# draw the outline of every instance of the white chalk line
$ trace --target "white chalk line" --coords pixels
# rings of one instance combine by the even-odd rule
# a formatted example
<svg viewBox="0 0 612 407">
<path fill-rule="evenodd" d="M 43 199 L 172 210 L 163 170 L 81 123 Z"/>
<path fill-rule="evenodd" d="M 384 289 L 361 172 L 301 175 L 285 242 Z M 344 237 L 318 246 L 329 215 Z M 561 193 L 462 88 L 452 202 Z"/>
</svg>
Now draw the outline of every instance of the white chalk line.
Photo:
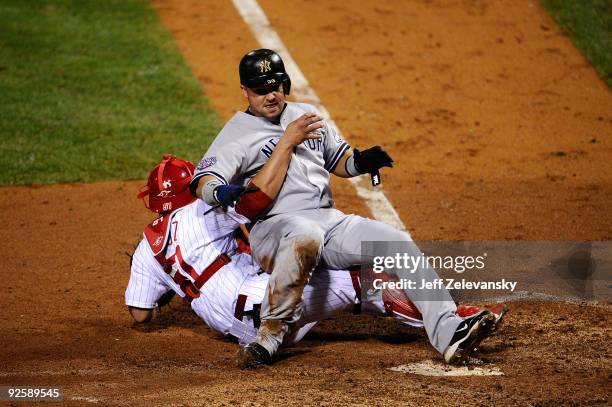
<svg viewBox="0 0 612 407">
<path fill-rule="evenodd" d="M 277 33 L 272 27 L 264 12 L 259 5 L 256 0 L 233 0 L 234 5 L 255 36 L 257 40 L 263 48 L 273 49 L 281 55 L 286 69 L 291 79 L 293 94 L 298 101 L 312 104 L 321 112 L 322 116 L 342 134 L 316 93 L 309 83 Z M 374 188 L 369 183 L 369 176 L 363 176 L 348 179 L 356 189 L 358 196 L 364 200 L 375 219 L 390 225 L 400 230 L 407 230 L 393 206 L 389 201 L 380 187 Z"/>
</svg>

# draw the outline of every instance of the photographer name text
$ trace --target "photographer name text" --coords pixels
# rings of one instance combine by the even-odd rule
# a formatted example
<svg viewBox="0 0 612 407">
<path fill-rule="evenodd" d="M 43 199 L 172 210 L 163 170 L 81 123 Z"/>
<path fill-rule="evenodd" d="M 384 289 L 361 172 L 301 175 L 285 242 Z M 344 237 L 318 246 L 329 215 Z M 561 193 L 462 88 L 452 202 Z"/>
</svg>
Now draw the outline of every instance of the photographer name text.
<svg viewBox="0 0 612 407">
<path fill-rule="evenodd" d="M 382 279 L 373 279 L 373 288 L 378 289 L 427 290 L 432 290 L 444 288 L 448 290 L 505 290 L 514 292 L 518 283 L 515 281 L 508 281 L 504 279 L 497 281 L 469 281 L 465 279 L 441 278 L 430 280 L 422 279 L 418 281 L 407 279 L 401 279 L 397 281 L 385 281 Z"/>
</svg>

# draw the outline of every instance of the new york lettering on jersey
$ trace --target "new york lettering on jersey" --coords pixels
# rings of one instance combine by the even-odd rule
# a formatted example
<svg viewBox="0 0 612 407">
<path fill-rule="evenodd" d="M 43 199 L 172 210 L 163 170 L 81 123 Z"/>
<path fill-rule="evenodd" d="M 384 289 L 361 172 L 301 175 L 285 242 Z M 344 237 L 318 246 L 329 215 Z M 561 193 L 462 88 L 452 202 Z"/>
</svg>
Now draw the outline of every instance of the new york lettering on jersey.
<svg viewBox="0 0 612 407">
<path fill-rule="evenodd" d="M 318 151 L 323 153 L 324 149 L 324 139 L 307 139 L 300 144 L 311 150 Z M 271 138 L 266 142 L 261 150 L 260 149 L 261 153 L 269 159 L 275 149 L 278 142 L 278 138 Z"/>
<path fill-rule="evenodd" d="M 281 137 L 288 125 L 305 113 L 313 112 L 318 113 L 314 106 L 298 103 L 288 103 L 280 119 L 280 125 L 274 124 L 264 118 L 254 116 L 238 111 L 222 130 L 198 165 L 192 184 L 197 182 L 204 174 L 213 176 L 224 183 L 242 183 L 253 176 L 268 159 L 275 146 L 276 140 Z M 332 206 L 332 199 L 329 184 L 330 175 L 349 146 L 331 126 L 327 125 L 319 131 L 323 137 L 319 140 L 308 140 L 297 147 L 288 169 L 286 178 L 280 191 L 268 214 L 278 214 L 298 210 Z"/>
</svg>

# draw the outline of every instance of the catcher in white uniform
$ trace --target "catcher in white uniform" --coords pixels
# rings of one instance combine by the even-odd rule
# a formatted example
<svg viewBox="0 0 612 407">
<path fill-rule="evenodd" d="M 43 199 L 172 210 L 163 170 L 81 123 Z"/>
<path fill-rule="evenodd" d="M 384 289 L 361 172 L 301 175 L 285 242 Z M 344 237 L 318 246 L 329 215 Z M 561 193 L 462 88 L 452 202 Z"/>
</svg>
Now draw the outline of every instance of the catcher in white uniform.
<svg viewBox="0 0 612 407">
<path fill-rule="evenodd" d="M 379 145 L 362 151 L 351 148 L 332 126 L 324 121 L 315 107 L 307 104 L 286 102 L 285 98 L 290 92 L 291 82 L 279 55 L 267 48 L 248 52 L 239 63 L 240 86 L 249 106 L 245 112 L 237 112 L 225 125 L 199 164 L 190 187 L 195 194 L 211 205 L 225 204 L 239 200 L 245 181 L 258 171 L 283 140 L 285 130 L 293 121 L 302 121 L 309 131 L 319 137 L 307 139 L 295 147 L 286 177 L 276 199 L 272 199 L 265 215 L 257 220 L 251 231 L 251 242 L 254 258 L 264 270 L 271 274 L 261 313 L 262 322 L 255 340 L 244 349 L 244 358 L 254 365 L 271 363 L 284 336 L 302 316 L 302 292 L 317 265 L 323 264 L 326 269 L 346 269 L 357 266 L 371 267 L 374 257 L 396 257 L 398 245 L 402 253 L 414 258 L 423 255 L 408 234 L 377 221 L 343 213 L 334 208 L 329 181 L 332 173 L 341 177 L 352 177 L 368 173 L 377 179 L 379 168 L 392 166 L 392 159 Z M 446 288 L 404 290 L 403 295 L 409 298 L 419 311 L 431 344 L 451 363 L 465 360 L 484 338 L 490 335 L 494 328 L 495 316 L 486 310 L 466 320 L 457 315 L 455 304 Z M 392 277 L 408 281 L 416 287 L 432 283 L 439 279 L 435 270 L 425 264 L 409 271 L 394 269 Z M 375 252 L 362 253 L 363 241 L 374 242 Z M 363 291 L 376 294 L 375 290 Z"/>
<path fill-rule="evenodd" d="M 269 276 L 254 265 L 249 254 L 250 249 L 239 227 L 250 220 L 238 212 L 259 211 L 258 202 L 253 202 L 254 196 L 246 196 L 237 209 L 213 209 L 201 200 L 196 201 L 187 188 L 194 169 L 193 163 L 165 155 L 163 161 L 152 171 L 144 191 L 139 194 L 140 198 L 148 197 L 148 209 L 162 215 L 145 228 L 144 238 L 138 245 L 132 258 L 130 279 L 125 294 L 126 304 L 135 322 L 147 322 L 152 318 L 153 310 L 173 291 L 190 302 L 193 309 L 209 327 L 223 334 L 232 336 L 245 346 L 255 338 L 259 324 L 259 308 L 266 292 Z M 422 326 L 420 314 L 409 302 L 397 302 L 394 296 L 384 292 L 377 298 L 361 303 L 358 273 L 341 270 L 328 270 L 315 273 L 303 293 L 304 303 L 302 316 L 284 340 L 285 345 L 296 343 L 319 321 L 343 311 L 361 311 L 390 316 L 412 326 Z M 272 160 L 268 172 L 262 170 L 262 177 L 253 179 L 253 184 L 264 185 L 265 190 L 279 178 L 283 178 L 282 160 Z M 481 311 L 476 307 L 461 307 L 462 316 L 468 316 Z M 499 320 L 504 315 L 500 308 Z"/>
</svg>

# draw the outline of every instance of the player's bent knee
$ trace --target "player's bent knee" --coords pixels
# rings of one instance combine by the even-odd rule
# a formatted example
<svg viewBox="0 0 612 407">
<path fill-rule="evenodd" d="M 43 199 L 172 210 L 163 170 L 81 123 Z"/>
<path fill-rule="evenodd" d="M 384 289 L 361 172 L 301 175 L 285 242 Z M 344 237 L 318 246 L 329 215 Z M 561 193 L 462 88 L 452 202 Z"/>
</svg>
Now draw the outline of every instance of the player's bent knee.
<svg viewBox="0 0 612 407">
<path fill-rule="evenodd" d="M 304 236 L 306 237 L 305 241 L 308 241 L 309 244 L 314 246 L 314 245 L 322 247 L 324 245 L 325 239 L 325 233 L 321 228 L 317 226 L 316 228 L 311 229 L 307 235 Z"/>
<path fill-rule="evenodd" d="M 128 306 L 128 309 L 135 323 L 145 323 L 150 322 L 153 316 L 154 309 L 147 309 Z"/>
<path fill-rule="evenodd" d="M 316 237 L 314 238 L 306 238 L 295 241 L 295 253 L 298 259 L 299 268 L 301 273 L 307 274 L 314 268 L 319 261 L 323 249 L 324 241 L 324 237 L 320 239 Z"/>
<path fill-rule="evenodd" d="M 318 258 L 323 248 L 325 241 L 325 233 L 320 227 L 316 227 L 311 229 L 308 233 L 304 233 L 294 237 L 295 241 L 295 247 L 298 252 L 311 253 Z"/>
<path fill-rule="evenodd" d="M 319 225 L 313 224 L 309 224 L 305 225 L 299 224 L 281 238 L 281 240 L 293 245 L 315 248 L 318 250 L 323 247 L 325 240 L 325 233 Z"/>
<path fill-rule="evenodd" d="M 313 223 L 307 224 L 298 224 L 294 226 L 290 232 L 286 235 L 284 237 L 289 239 L 300 238 L 300 240 L 309 240 L 315 243 L 319 243 L 323 244 L 325 237 L 325 233 L 322 228 L 318 225 Z"/>
</svg>

